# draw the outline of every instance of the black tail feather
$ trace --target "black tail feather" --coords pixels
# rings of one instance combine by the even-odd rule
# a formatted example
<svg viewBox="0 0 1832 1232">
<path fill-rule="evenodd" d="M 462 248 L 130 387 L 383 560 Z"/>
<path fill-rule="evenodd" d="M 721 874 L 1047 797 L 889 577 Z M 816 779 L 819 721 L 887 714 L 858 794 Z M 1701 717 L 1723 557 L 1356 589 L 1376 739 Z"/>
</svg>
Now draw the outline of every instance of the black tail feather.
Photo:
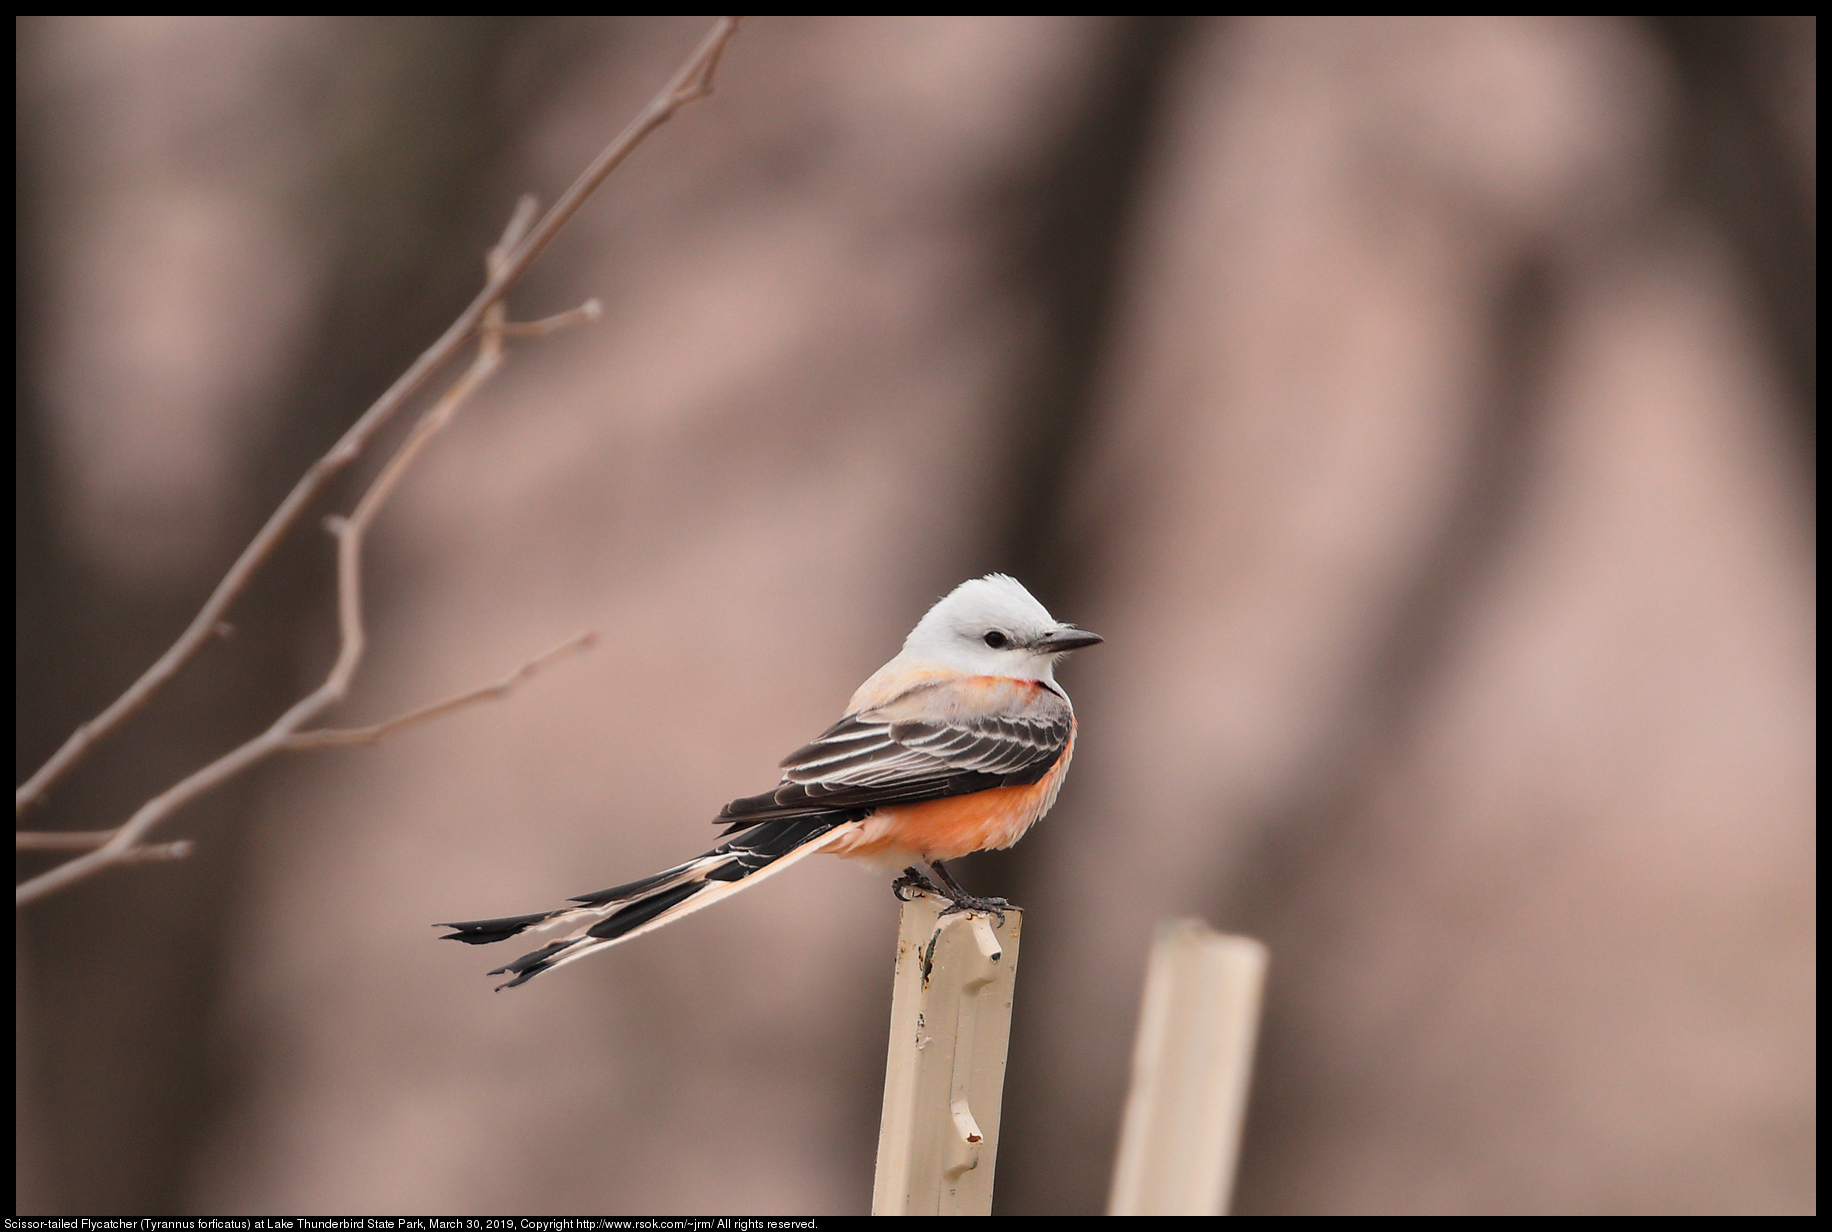
<svg viewBox="0 0 1832 1232">
<path fill-rule="evenodd" d="M 621 901 L 632 898 L 646 889 L 681 875 L 690 866 L 679 865 L 656 874 L 604 890 L 571 898 L 570 902 L 592 905 Z"/>
<path fill-rule="evenodd" d="M 487 973 L 491 975 L 506 974 L 519 975 L 538 965 L 545 966 L 545 960 L 576 943 L 569 940 L 560 940 L 552 943 L 538 950 L 522 956 L 512 962 Z"/>
<path fill-rule="evenodd" d="M 577 921 L 572 928 L 581 929 L 492 971 L 492 975 L 509 974 L 515 977 L 497 989 L 516 987 L 560 963 L 619 939 L 666 915 L 701 892 L 726 884 L 745 880 L 838 827 L 866 815 L 860 810 L 835 810 L 830 812 L 766 818 L 699 858 L 636 881 L 569 900 L 579 906 L 528 915 L 439 925 L 456 930 L 444 938 L 472 944 L 496 943 L 560 916 Z M 578 954 L 561 954 L 584 943 Z"/>
<path fill-rule="evenodd" d="M 512 974 L 516 977 L 496 987 L 494 991 L 500 992 L 505 989 L 519 986 L 555 965 L 558 953 L 578 943 L 576 939 L 558 941 L 521 957 L 509 964 L 487 973 L 491 975 Z"/>
<path fill-rule="evenodd" d="M 823 808 L 816 804 L 805 805 L 788 812 L 776 805 L 774 792 L 764 795 L 736 800 L 727 805 L 713 821 L 714 825 L 727 827 L 721 832 L 721 837 L 727 837 L 755 829 L 773 822 L 823 825 L 827 828 L 866 817 L 874 808 Z"/>
<path fill-rule="evenodd" d="M 458 931 L 440 938 L 459 941 L 469 944 L 486 944 L 501 941 L 518 934 L 533 925 L 551 918 L 560 912 L 550 911 L 521 916 L 464 922 L 442 923 L 433 926 L 451 928 Z"/>
<path fill-rule="evenodd" d="M 630 904 L 588 930 L 586 936 L 607 940 L 622 936 L 706 888 L 707 882 L 693 881 L 654 894 Z"/>
</svg>

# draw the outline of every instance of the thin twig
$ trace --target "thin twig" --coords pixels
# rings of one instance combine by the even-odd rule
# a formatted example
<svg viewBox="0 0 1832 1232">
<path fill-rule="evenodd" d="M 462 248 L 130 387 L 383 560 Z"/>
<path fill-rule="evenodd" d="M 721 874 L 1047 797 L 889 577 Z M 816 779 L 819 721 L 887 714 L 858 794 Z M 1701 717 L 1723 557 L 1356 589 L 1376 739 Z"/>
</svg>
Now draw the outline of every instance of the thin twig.
<svg viewBox="0 0 1832 1232">
<path fill-rule="evenodd" d="M 20 832 L 16 834 L 18 851 L 88 850 L 103 845 L 117 834 L 117 830 L 102 831 L 38 832 Z M 182 859 L 190 855 L 194 845 L 189 839 L 172 842 L 142 845 L 125 853 L 116 863 L 160 862 Z"/>
<path fill-rule="evenodd" d="M 503 335 L 509 337 L 535 337 L 544 336 L 575 325 L 599 320 L 602 315 L 602 304 L 593 297 L 577 308 L 532 322 L 512 322 L 501 327 Z"/>
<path fill-rule="evenodd" d="M 501 680 L 455 696 L 372 726 L 341 729 L 330 728 L 299 732 L 287 738 L 283 746 L 288 750 L 303 751 L 326 747 L 374 744 L 398 732 L 475 704 L 504 697 L 558 659 L 581 651 L 596 643 L 596 634 L 584 632 L 522 666 Z"/>
<path fill-rule="evenodd" d="M 190 839 L 161 843 L 145 844 L 129 849 L 115 862 L 121 864 L 131 864 L 174 861 L 188 858 L 194 850 L 194 843 Z"/>
<path fill-rule="evenodd" d="M 709 94 L 711 75 L 738 19 L 723 18 L 645 111 L 606 148 L 530 233 L 533 199 L 522 197 L 499 243 L 486 255 L 487 287 L 446 333 L 302 480 L 224 579 L 191 627 L 154 667 L 99 718 L 84 726 L 18 793 L 20 810 L 35 800 L 95 742 L 139 706 L 196 651 L 187 641 L 197 632 L 197 644 L 215 630 L 222 611 L 332 472 L 345 466 L 402 399 L 474 336 L 479 344 L 471 365 L 418 421 L 372 481 L 348 517 L 329 520 L 337 543 L 339 653 L 323 684 L 284 712 L 267 730 L 146 802 L 99 846 L 16 887 L 16 906 L 24 906 L 112 865 L 146 859 L 177 858 L 189 845 L 138 846 L 145 834 L 184 805 L 292 743 L 304 726 L 344 698 L 366 647 L 361 590 L 362 549 L 367 532 L 406 471 L 470 396 L 502 366 L 507 320 L 501 297 L 603 179 L 638 143 L 683 105 Z M 508 681 L 476 692 L 481 696 L 500 695 L 562 653 L 585 644 L 577 639 L 529 664 Z M 560 316 L 567 322 L 594 317 L 588 306 Z M 454 699 L 429 709 L 443 714 L 468 700 Z M 434 717 L 429 713 L 406 716 L 390 728 Z"/>
<path fill-rule="evenodd" d="M 339 653 L 324 683 L 281 715 L 266 731 L 198 770 L 141 806 L 103 845 L 16 886 L 16 907 L 21 907 L 118 863 L 136 851 L 141 836 L 185 805 L 284 748 L 290 735 L 344 698 L 366 646 L 361 593 L 361 555 L 365 534 L 408 466 L 465 400 L 501 365 L 500 337 L 493 332 L 485 334 L 473 363 L 418 422 L 366 490 L 351 515 L 332 522 L 338 545 L 337 585 L 340 638 Z"/>
<path fill-rule="evenodd" d="M 663 89 L 599 155 L 530 232 L 534 206 L 525 197 L 499 248 L 503 253 L 482 290 L 439 339 L 420 356 L 309 469 L 235 561 L 186 630 L 144 674 L 97 717 L 81 725 L 49 759 L 16 790 L 16 816 L 33 806 L 101 740 L 117 729 L 197 654 L 216 630 L 221 619 L 290 528 L 337 474 L 355 460 L 400 407 L 484 328 L 486 316 L 610 172 L 651 133 L 685 105 L 710 94 L 713 72 L 740 22 L 738 17 L 723 17 Z"/>
<path fill-rule="evenodd" d="M 116 834 L 115 830 L 96 831 L 32 832 L 16 832 L 17 851 L 41 850 L 86 850 L 101 846 Z"/>
<path fill-rule="evenodd" d="M 324 747 L 373 744 L 403 730 L 484 701 L 503 698 L 556 661 L 595 645 L 596 634 L 587 630 L 526 663 L 501 680 L 368 727 L 347 729 L 321 729 L 292 734 L 281 743 L 287 751 L 306 751 Z M 119 833 L 118 829 L 95 831 L 16 832 L 17 851 L 84 851 L 102 847 Z M 189 854 L 191 842 L 146 845 L 132 849 L 124 859 L 143 860 L 177 859 Z"/>
</svg>

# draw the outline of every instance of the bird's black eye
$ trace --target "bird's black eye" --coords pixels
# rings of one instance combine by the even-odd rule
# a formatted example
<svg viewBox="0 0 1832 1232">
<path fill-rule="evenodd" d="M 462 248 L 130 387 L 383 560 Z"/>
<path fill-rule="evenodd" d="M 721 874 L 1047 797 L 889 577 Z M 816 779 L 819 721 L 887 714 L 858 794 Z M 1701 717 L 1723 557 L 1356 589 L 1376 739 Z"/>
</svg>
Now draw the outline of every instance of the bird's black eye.
<svg viewBox="0 0 1832 1232">
<path fill-rule="evenodd" d="M 1009 644 L 1009 640 L 1003 632 L 997 630 L 993 630 L 986 633 L 983 639 L 988 646 L 994 649 L 1003 649 Z"/>
</svg>

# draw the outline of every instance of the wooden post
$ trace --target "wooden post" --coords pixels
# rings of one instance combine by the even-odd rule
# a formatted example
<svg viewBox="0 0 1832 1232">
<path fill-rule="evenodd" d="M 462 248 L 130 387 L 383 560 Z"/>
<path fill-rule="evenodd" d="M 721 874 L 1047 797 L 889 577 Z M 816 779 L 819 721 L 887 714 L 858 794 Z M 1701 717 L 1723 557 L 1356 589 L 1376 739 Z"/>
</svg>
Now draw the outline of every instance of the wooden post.
<svg viewBox="0 0 1832 1232">
<path fill-rule="evenodd" d="M 872 1207 L 873 1215 L 990 1215 L 1022 911 L 1007 908 L 1004 925 L 981 913 L 942 914 L 946 900 L 918 893 L 902 906 L 895 971 L 889 1050 Z"/>
<path fill-rule="evenodd" d="M 1249 1083 L 1267 955 L 1259 941 L 1219 934 L 1197 920 L 1173 920 L 1158 925 L 1151 950 L 1132 1073 L 1108 1213 L 1112 1215 L 1225 1215 L 1230 1200 Z"/>
</svg>

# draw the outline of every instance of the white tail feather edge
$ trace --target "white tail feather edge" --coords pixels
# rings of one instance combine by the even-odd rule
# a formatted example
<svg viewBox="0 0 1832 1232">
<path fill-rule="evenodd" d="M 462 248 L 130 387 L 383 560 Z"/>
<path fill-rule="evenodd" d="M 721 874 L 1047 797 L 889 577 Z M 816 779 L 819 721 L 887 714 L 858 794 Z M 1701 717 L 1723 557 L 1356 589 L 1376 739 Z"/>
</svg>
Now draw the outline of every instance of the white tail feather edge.
<svg viewBox="0 0 1832 1232">
<path fill-rule="evenodd" d="M 849 822 L 814 838 L 743 879 L 721 883 L 697 893 L 622 936 L 606 939 L 586 939 L 553 957 L 542 973 L 548 972 L 578 959 L 630 940 L 717 902 L 737 891 L 754 885 L 808 856 L 819 852 L 858 826 L 857 822 Z M 602 905 L 583 906 L 526 929 L 527 933 L 542 932 L 571 923 L 575 928 L 568 936 L 555 939 L 574 941 L 585 937 L 590 928 L 637 900 L 670 885 L 681 884 L 677 879 L 630 899 Z M 707 868 L 724 863 L 729 856 L 707 861 Z"/>
</svg>

